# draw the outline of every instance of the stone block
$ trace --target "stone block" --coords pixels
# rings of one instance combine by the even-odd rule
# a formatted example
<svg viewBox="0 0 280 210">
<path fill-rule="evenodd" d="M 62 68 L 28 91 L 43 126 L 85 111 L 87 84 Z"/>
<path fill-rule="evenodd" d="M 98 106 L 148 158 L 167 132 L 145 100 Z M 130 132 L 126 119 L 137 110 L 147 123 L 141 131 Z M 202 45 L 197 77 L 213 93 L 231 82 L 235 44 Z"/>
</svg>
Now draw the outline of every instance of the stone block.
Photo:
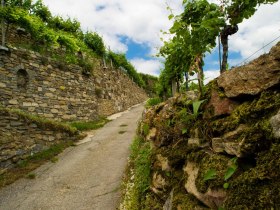
<svg viewBox="0 0 280 210">
<path fill-rule="evenodd" d="M 53 93 L 50 93 L 49 92 L 45 93 L 45 96 L 48 97 L 52 98 L 54 96 Z"/>
<path fill-rule="evenodd" d="M 0 83 L 0 88 L 4 88 L 8 86 L 4 83 L 2 82 L 1 82 Z"/>
<path fill-rule="evenodd" d="M 34 102 L 33 103 L 32 101 L 31 106 L 35 107 L 39 107 L 39 104 Z"/>
<path fill-rule="evenodd" d="M 49 91 L 54 92 L 57 90 L 54 88 L 49 88 Z"/>
<path fill-rule="evenodd" d="M 51 109 L 51 113 L 55 114 L 60 112 L 56 109 Z"/>
<path fill-rule="evenodd" d="M 23 123 L 19 121 L 11 121 L 10 124 L 12 127 L 15 127 L 23 125 Z"/>
<path fill-rule="evenodd" d="M 53 136 L 49 136 L 48 140 L 50 141 L 50 142 L 55 140 L 55 137 Z"/>
<path fill-rule="evenodd" d="M 21 106 L 26 107 L 31 107 L 32 105 L 32 103 L 30 102 L 23 102 L 23 105 Z"/>
<path fill-rule="evenodd" d="M 18 105 L 18 101 L 15 99 L 11 99 L 13 100 L 9 100 L 9 104 L 12 105 Z"/>
<path fill-rule="evenodd" d="M 55 116 L 52 114 L 45 114 L 43 115 L 47 118 L 53 118 Z"/>
</svg>

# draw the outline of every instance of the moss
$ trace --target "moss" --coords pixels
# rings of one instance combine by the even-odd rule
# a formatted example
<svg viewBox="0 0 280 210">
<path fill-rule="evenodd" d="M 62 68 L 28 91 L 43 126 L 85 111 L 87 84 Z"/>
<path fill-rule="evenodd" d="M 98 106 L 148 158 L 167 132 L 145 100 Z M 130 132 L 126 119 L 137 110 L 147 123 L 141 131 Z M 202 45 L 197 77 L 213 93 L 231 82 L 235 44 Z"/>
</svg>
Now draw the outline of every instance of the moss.
<svg viewBox="0 0 280 210">
<path fill-rule="evenodd" d="M 210 188 L 212 189 L 223 188 L 224 180 L 224 176 L 229 164 L 230 158 L 226 157 L 227 156 L 219 155 L 209 154 L 206 152 L 201 150 L 195 153 L 191 153 L 188 157 L 188 160 L 197 164 L 199 168 L 199 171 L 198 176 L 196 180 L 196 185 L 199 191 L 203 193 L 204 193 Z M 217 175 L 215 179 L 204 181 L 204 177 L 208 170 L 211 170 L 209 169 L 213 169 L 215 170 Z"/>
<path fill-rule="evenodd" d="M 210 209 L 206 207 L 201 203 L 193 196 L 185 191 L 177 192 L 175 190 L 174 195 L 173 203 L 174 209 L 189 210 L 199 209 L 201 210 L 206 209 Z"/>
<path fill-rule="evenodd" d="M 81 131 L 90 130 L 94 130 L 102 127 L 111 120 L 106 119 L 108 118 L 103 117 L 99 117 L 97 120 L 93 121 L 76 121 L 69 123 L 70 126 L 75 128 Z"/>
<path fill-rule="evenodd" d="M 146 194 L 145 199 L 143 199 L 143 201 L 141 209 L 144 210 L 151 210 L 151 206 L 153 210 L 162 210 L 163 203 L 161 199 L 153 194 L 154 193 L 150 192 Z M 140 209 L 135 209 L 138 210 Z"/>
<path fill-rule="evenodd" d="M 142 133 L 145 135 L 143 136 L 147 136 L 149 134 L 150 126 L 147 124 L 143 124 L 142 129 Z"/>
<path fill-rule="evenodd" d="M 236 178 L 233 181 L 229 190 L 229 196 L 225 204 L 226 209 L 279 209 L 280 205 L 280 181 L 279 183 L 280 175 L 280 144 L 273 144 L 269 151 L 264 151 L 258 154 L 257 159 L 256 167 L 249 169 L 251 170 L 246 171 Z"/>
<path fill-rule="evenodd" d="M 261 93 L 261 94 L 251 101 L 247 101 L 238 106 L 232 113 L 230 116 L 220 119 L 213 120 L 210 124 L 213 130 L 214 135 L 217 136 L 221 135 L 227 132 L 232 131 L 237 128 L 241 124 L 246 124 L 251 125 L 256 123 L 260 121 L 263 121 L 268 119 L 272 116 L 276 114 L 276 113 L 280 108 L 280 93 L 272 90 L 268 90 Z"/>
</svg>

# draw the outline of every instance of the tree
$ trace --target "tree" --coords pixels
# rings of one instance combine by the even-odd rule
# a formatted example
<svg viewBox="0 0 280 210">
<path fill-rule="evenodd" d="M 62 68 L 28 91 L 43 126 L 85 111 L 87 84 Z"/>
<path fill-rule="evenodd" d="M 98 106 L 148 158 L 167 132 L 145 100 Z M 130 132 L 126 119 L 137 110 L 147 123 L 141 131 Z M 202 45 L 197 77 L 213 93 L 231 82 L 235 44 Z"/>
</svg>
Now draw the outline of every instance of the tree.
<svg viewBox="0 0 280 210">
<path fill-rule="evenodd" d="M 202 94 L 203 78 L 203 58 L 205 53 L 213 48 L 216 44 L 216 39 L 221 29 L 225 24 L 220 8 L 215 4 L 211 4 L 206 0 L 200 0 L 192 1 L 184 0 L 184 11 L 181 15 L 174 17 L 175 21 L 170 31 L 174 36 L 169 43 L 167 41 L 159 53 L 166 58 L 165 69 L 167 69 L 166 73 L 169 74 L 169 78 L 172 79 L 185 74 L 187 80 L 188 75 L 196 72 L 198 76 L 200 91 Z M 172 14 L 169 18 L 173 18 Z"/>
<path fill-rule="evenodd" d="M 104 56 L 106 51 L 104 43 L 102 37 L 100 37 L 97 33 L 87 32 L 84 36 L 84 41 L 87 46 L 100 56 Z"/>
<path fill-rule="evenodd" d="M 222 73 L 227 70 L 226 69 L 228 56 L 228 36 L 235 34 L 238 30 L 238 24 L 242 22 L 245 19 L 247 19 L 251 17 L 257 11 L 257 7 L 262 4 L 272 4 L 278 1 L 279 0 L 246 0 L 248 1 L 240 0 L 220 0 L 221 4 L 220 5 L 224 15 L 228 22 L 228 24 L 224 26 L 223 30 L 221 32 L 221 42 L 223 46 L 223 57 L 222 66 L 220 72 Z"/>
</svg>

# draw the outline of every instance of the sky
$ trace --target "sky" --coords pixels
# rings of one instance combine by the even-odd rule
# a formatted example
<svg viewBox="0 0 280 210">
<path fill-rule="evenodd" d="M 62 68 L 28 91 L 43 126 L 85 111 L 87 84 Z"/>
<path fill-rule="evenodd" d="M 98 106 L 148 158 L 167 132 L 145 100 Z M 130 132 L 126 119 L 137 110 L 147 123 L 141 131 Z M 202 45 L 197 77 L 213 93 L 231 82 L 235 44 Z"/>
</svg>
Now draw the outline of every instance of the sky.
<svg viewBox="0 0 280 210">
<path fill-rule="evenodd" d="M 81 22 L 82 29 L 85 31 L 95 31 L 102 36 L 107 48 L 115 52 L 125 53 L 130 62 L 134 65 L 138 72 L 154 75 L 158 75 L 163 66 L 163 61 L 155 56 L 159 49 L 163 44 L 160 38 L 164 36 L 161 31 L 167 31 L 172 26 L 172 22 L 167 18 L 170 13 L 166 8 L 169 6 L 174 14 L 180 14 L 182 11 L 182 0 L 101 0 L 84 0 L 80 1 L 74 0 L 43 0 L 53 14 L 74 18 Z M 240 24 L 239 25 L 239 31 L 235 34 L 229 37 L 229 66 L 237 66 L 255 52 L 280 35 L 280 1 L 272 5 L 261 5 L 258 9 L 254 16 Z M 209 80 L 219 75 L 218 49 L 216 47 L 211 54 L 206 55 L 204 68 L 206 80 Z M 269 51 L 272 46 L 276 44 L 280 38 L 269 45 L 247 60 L 248 61 L 260 55 Z"/>
</svg>

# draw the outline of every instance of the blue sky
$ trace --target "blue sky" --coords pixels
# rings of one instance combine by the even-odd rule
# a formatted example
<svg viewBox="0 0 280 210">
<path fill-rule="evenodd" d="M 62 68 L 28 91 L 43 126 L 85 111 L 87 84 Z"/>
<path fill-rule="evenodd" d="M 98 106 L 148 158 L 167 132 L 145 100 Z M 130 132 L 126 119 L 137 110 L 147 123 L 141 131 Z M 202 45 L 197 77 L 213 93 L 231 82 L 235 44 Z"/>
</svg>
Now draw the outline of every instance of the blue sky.
<svg viewBox="0 0 280 210">
<path fill-rule="evenodd" d="M 83 30 L 88 30 L 95 31 L 101 35 L 105 41 L 107 47 L 116 52 L 126 53 L 127 57 L 136 68 L 140 72 L 146 73 L 154 75 L 158 75 L 162 66 L 162 60 L 155 57 L 155 55 L 162 44 L 160 38 L 168 39 L 160 31 L 167 31 L 172 26 L 172 22 L 168 19 L 169 11 L 166 10 L 167 5 L 171 7 L 174 14 L 180 14 L 182 11 L 182 0 L 101 0 L 85 0 L 81 1 L 73 0 L 43 0 L 46 5 L 48 5 L 53 14 L 58 14 L 64 17 L 70 16 L 77 19 L 81 22 Z M 229 57 L 230 66 L 234 66 L 239 63 L 266 44 L 278 36 L 280 36 L 280 1 L 273 5 L 267 5 L 261 6 L 253 17 L 239 25 L 239 32 L 230 37 L 229 44 L 230 48 Z M 218 49 L 215 48 L 212 54 L 208 54 L 205 59 L 205 73 L 207 78 L 211 79 L 219 75 Z M 252 58 L 269 51 L 274 42 Z M 218 0 L 208 0 L 214 2 Z"/>
</svg>

